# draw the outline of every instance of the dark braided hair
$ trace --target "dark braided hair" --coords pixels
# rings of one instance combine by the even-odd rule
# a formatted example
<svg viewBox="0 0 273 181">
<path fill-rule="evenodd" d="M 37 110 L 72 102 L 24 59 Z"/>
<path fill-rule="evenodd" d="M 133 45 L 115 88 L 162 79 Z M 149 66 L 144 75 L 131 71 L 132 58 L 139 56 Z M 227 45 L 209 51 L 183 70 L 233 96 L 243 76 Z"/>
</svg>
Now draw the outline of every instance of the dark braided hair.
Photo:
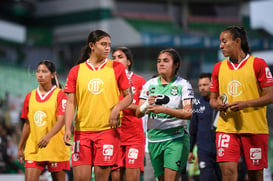
<svg viewBox="0 0 273 181">
<path fill-rule="evenodd" d="M 224 29 L 223 33 L 225 31 L 229 31 L 232 35 L 233 36 L 233 40 L 237 39 L 235 38 L 240 38 L 241 40 L 241 47 L 245 54 L 251 54 L 251 51 L 248 44 L 248 40 L 246 32 L 244 28 L 242 27 L 234 26 L 230 26 L 225 29 Z"/>
</svg>

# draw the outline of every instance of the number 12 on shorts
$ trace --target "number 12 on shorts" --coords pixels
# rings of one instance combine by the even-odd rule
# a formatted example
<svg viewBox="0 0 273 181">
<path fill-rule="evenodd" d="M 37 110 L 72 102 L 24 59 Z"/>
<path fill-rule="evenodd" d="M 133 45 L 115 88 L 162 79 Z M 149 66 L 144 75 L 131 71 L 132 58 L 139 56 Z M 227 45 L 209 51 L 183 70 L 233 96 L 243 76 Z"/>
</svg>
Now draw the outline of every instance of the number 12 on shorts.
<svg viewBox="0 0 273 181">
<path fill-rule="evenodd" d="M 223 147 L 221 148 L 225 147 L 225 148 L 229 147 L 230 136 L 226 134 L 219 134 L 218 140 L 218 144 L 217 142 L 219 148 L 220 148 Z"/>
</svg>

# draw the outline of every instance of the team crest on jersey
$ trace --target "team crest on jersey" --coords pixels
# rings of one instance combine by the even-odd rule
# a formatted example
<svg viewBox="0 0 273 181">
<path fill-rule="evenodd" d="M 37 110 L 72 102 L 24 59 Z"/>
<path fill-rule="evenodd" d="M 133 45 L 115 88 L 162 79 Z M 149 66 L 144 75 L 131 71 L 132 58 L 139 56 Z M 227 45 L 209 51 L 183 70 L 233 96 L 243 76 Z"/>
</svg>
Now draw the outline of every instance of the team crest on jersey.
<svg viewBox="0 0 273 181">
<path fill-rule="evenodd" d="M 88 90 L 93 94 L 97 94 L 95 95 L 102 93 L 104 89 L 103 90 L 103 85 L 104 83 L 101 79 L 97 78 L 93 79 L 91 79 L 88 84 Z"/>
<path fill-rule="evenodd" d="M 73 156 L 73 161 L 78 161 L 79 159 L 79 154 L 78 153 L 74 153 Z"/>
<path fill-rule="evenodd" d="M 217 153 L 219 157 L 225 156 L 224 155 L 224 149 L 223 148 L 219 148 Z"/>
<path fill-rule="evenodd" d="M 177 86 L 173 86 L 175 87 L 172 87 L 171 92 L 170 90 L 171 95 L 175 96 L 178 95 L 178 90 Z"/>
<path fill-rule="evenodd" d="M 47 122 L 45 118 L 47 117 L 46 113 L 42 111 L 36 111 L 34 114 L 34 122 L 36 126 L 40 127 L 44 126 Z"/>
<path fill-rule="evenodd" d="M 229 95 L 233 97 L 237 97 L 241 95 L 242 93 L 241 82 L 240 82 L 237 80 L 232 80 L 232 81 L 228 83 L 227 87 L 227 91 Z"/>
</svg>

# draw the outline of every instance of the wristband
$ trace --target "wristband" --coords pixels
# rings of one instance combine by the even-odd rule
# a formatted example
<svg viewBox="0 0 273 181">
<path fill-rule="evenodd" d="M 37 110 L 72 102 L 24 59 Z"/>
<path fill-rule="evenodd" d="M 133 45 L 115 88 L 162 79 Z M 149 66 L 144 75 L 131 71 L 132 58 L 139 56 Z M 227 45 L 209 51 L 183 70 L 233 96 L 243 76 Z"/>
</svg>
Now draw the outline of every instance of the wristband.
<svg viewBox="0 0 273 181">
<path fill-rule="evenodd" d="M 148 100 L 146 100 L 145 103 L 140 106 L 140 112 L 145 113 L 146 113 L 147 109 L 149 105 Z"/>
</svg>

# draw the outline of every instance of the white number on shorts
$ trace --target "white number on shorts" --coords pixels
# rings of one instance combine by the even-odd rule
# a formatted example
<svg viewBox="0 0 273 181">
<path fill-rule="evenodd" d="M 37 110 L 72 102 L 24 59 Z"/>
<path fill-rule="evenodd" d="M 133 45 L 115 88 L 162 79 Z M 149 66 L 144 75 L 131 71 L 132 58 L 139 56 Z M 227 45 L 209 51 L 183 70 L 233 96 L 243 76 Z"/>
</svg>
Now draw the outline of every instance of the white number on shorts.
<svg viewBox="0 0 273 181">
<path fill-rule="evenodd" d="M 225 134 L 220 134 L 218 140 L 218 147 L 227 147 L 230 145 L 228 144 L 230 140 L 230 136 Z"/>
<path fill-rule="evenodd" d="M 80 151 L 80 146 L 79 148 L 80 140 L 77 140 L 77 141 L 73 143 L 73 153 L 79 153 Z"/>
</svg>

